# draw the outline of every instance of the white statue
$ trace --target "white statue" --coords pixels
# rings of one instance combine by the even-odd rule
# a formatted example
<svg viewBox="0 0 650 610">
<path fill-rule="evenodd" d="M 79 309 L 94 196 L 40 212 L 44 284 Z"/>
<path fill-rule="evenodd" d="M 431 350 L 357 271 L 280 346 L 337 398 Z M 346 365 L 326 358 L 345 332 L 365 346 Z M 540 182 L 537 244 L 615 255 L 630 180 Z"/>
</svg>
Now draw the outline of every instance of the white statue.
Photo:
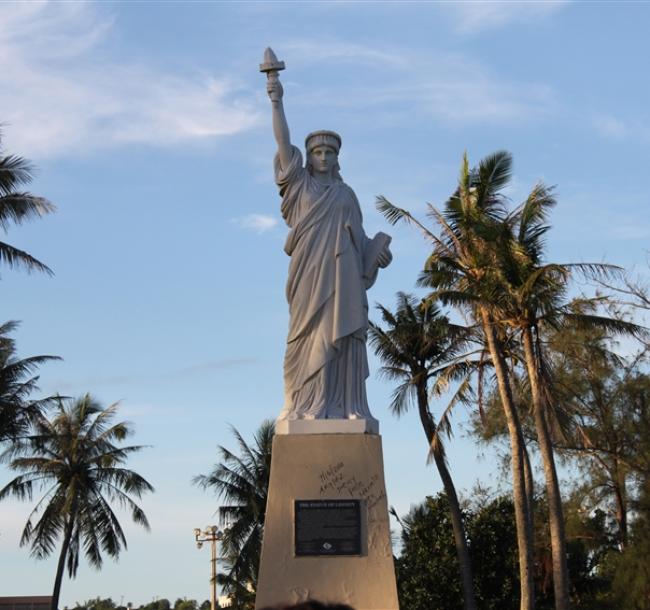
<svg viewBox="0 0 650 610">
<path fill-rule="evenodd" d="M 366 345 L 368 310 L 366 291 L 375 281 L 379 267 L 385 267 L 391 262 L 390 237 L 380 232 L 371 240 L 363 231 L 361 210 L 354 192 L 342 179 L 339 173 L 338 155 L 341 145 L 341 137 L 333 131 L 316 131 L 307 136 L 305 144 L 307 161 L 304 166 L 301 151 L 292 145 L 283 106 L 283 89 L 277 71 L 284 69 L 284 63 L 277 60 L 271 49 L 267 49 L 260 70 L 267 73 L 267 91 L 272 104 L 273 128 L 278 150 L 274 160 L 275 176 L 282 199 L 281 212 L 290 230 L 284 250 L 291 257 L 286 292 L 290 313 L 290 319 L 284 365 L 285 400 L 278 420 L 309 419 L 366 419 L 376 423 L 367 404 L 365 381 L 368 376 Z"/>
</svg>

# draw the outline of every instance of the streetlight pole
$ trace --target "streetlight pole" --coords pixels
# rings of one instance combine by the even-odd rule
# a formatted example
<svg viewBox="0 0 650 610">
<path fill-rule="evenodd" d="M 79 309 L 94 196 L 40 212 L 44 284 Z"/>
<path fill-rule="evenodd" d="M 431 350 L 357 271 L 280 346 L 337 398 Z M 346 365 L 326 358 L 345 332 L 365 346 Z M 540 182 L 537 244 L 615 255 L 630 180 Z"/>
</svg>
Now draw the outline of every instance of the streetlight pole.
<svg viewBox="0 0 650 610">
<path fill-rule="evenodd" d="M 197 548 L 201 549 L 204 542 L 211 542 L 211 610 L 218 610 L 217 597 L 217 542 L 223 540 L 223 532 L 218 529 L 218 526 L 207 526 L 203 532 L 200 528 L 195 528 L 194 532 Z"/>
</svg>

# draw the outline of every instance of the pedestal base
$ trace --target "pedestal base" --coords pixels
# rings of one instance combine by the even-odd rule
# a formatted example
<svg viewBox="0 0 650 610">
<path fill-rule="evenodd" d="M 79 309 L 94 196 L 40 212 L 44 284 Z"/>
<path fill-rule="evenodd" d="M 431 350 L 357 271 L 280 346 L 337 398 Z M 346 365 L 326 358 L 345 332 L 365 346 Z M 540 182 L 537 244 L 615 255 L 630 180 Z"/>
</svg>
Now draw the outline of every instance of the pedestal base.
<svg viewBox="0 0 650 610">
<path fill-rule="evenodd" d="M 286 433 L 274 437 L 270 481 L 256 602 L 257 609 L 282 603 L 296 603 L 310 598 L 328 602 L 348 603 L 356 610 L 398 610 L 397 594 L 389 526 L 380 436 L 373 434 L 306 434 Z M 361 554 L 353 556 L 330 555 L 296 556 L 294 503 L 300 500 L 359 500 L 361 507 Z"/>
</svg>

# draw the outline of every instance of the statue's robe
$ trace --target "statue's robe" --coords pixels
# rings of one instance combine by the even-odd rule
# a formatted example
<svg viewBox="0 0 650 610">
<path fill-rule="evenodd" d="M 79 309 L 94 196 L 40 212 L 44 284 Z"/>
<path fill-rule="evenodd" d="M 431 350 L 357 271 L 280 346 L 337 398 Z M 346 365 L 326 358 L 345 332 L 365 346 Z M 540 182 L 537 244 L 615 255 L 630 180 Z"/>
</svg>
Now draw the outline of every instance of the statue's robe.
<svg viewBox="0 0 650 610">
<path fill-rule="evenodd" d="M 279 419 L 372 418 L 367 403 L 365 380 L 368 376 L 366 345 L 368 321 L 368 306 L 366 290 L 376 278 L 376 266 L 372 277 L 364 277 L 364 252 L 370 242 L 363 229 L 360 206 L 352 189 L 340 180 L 325 186 L 313 178 L 303 165 L 302 153 L 292 146 L 292 158 L 287 168 L 281 168 L 277 154 L 275 160 L 275 177 L 282 197 L 281 212 L 290 229 L 284 249 L 291 258 L 286 289 L 290 318 L 284 365 L 285 401 Z"/>
</svg>

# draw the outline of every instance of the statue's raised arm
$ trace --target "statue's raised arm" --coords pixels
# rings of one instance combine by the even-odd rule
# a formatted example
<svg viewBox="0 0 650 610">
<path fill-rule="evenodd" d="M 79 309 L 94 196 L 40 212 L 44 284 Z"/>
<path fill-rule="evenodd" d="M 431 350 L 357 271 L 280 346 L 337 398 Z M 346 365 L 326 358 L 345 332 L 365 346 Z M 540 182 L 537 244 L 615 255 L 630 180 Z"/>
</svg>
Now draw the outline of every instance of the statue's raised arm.
<svg viewBox="0 0 650 610">
<path fill-rule="evenodd" d="M 273 124 L 274 135 L 278 146 L 278 151 L 281 167 L 286 169 L 291 159 L 291 145 L 289 129 L 283 106 L 283 88 L 279 79 L 279 71 L 285 68 L 284 62 L 278 60 L 271 48 L 269 47 L 265 50 L 264 57 L 264 61 L 260 66 L 260 71 L 266 73 L 267 77 L 267 92 L 271 101 L 272 106 Z"/>
</svg>

